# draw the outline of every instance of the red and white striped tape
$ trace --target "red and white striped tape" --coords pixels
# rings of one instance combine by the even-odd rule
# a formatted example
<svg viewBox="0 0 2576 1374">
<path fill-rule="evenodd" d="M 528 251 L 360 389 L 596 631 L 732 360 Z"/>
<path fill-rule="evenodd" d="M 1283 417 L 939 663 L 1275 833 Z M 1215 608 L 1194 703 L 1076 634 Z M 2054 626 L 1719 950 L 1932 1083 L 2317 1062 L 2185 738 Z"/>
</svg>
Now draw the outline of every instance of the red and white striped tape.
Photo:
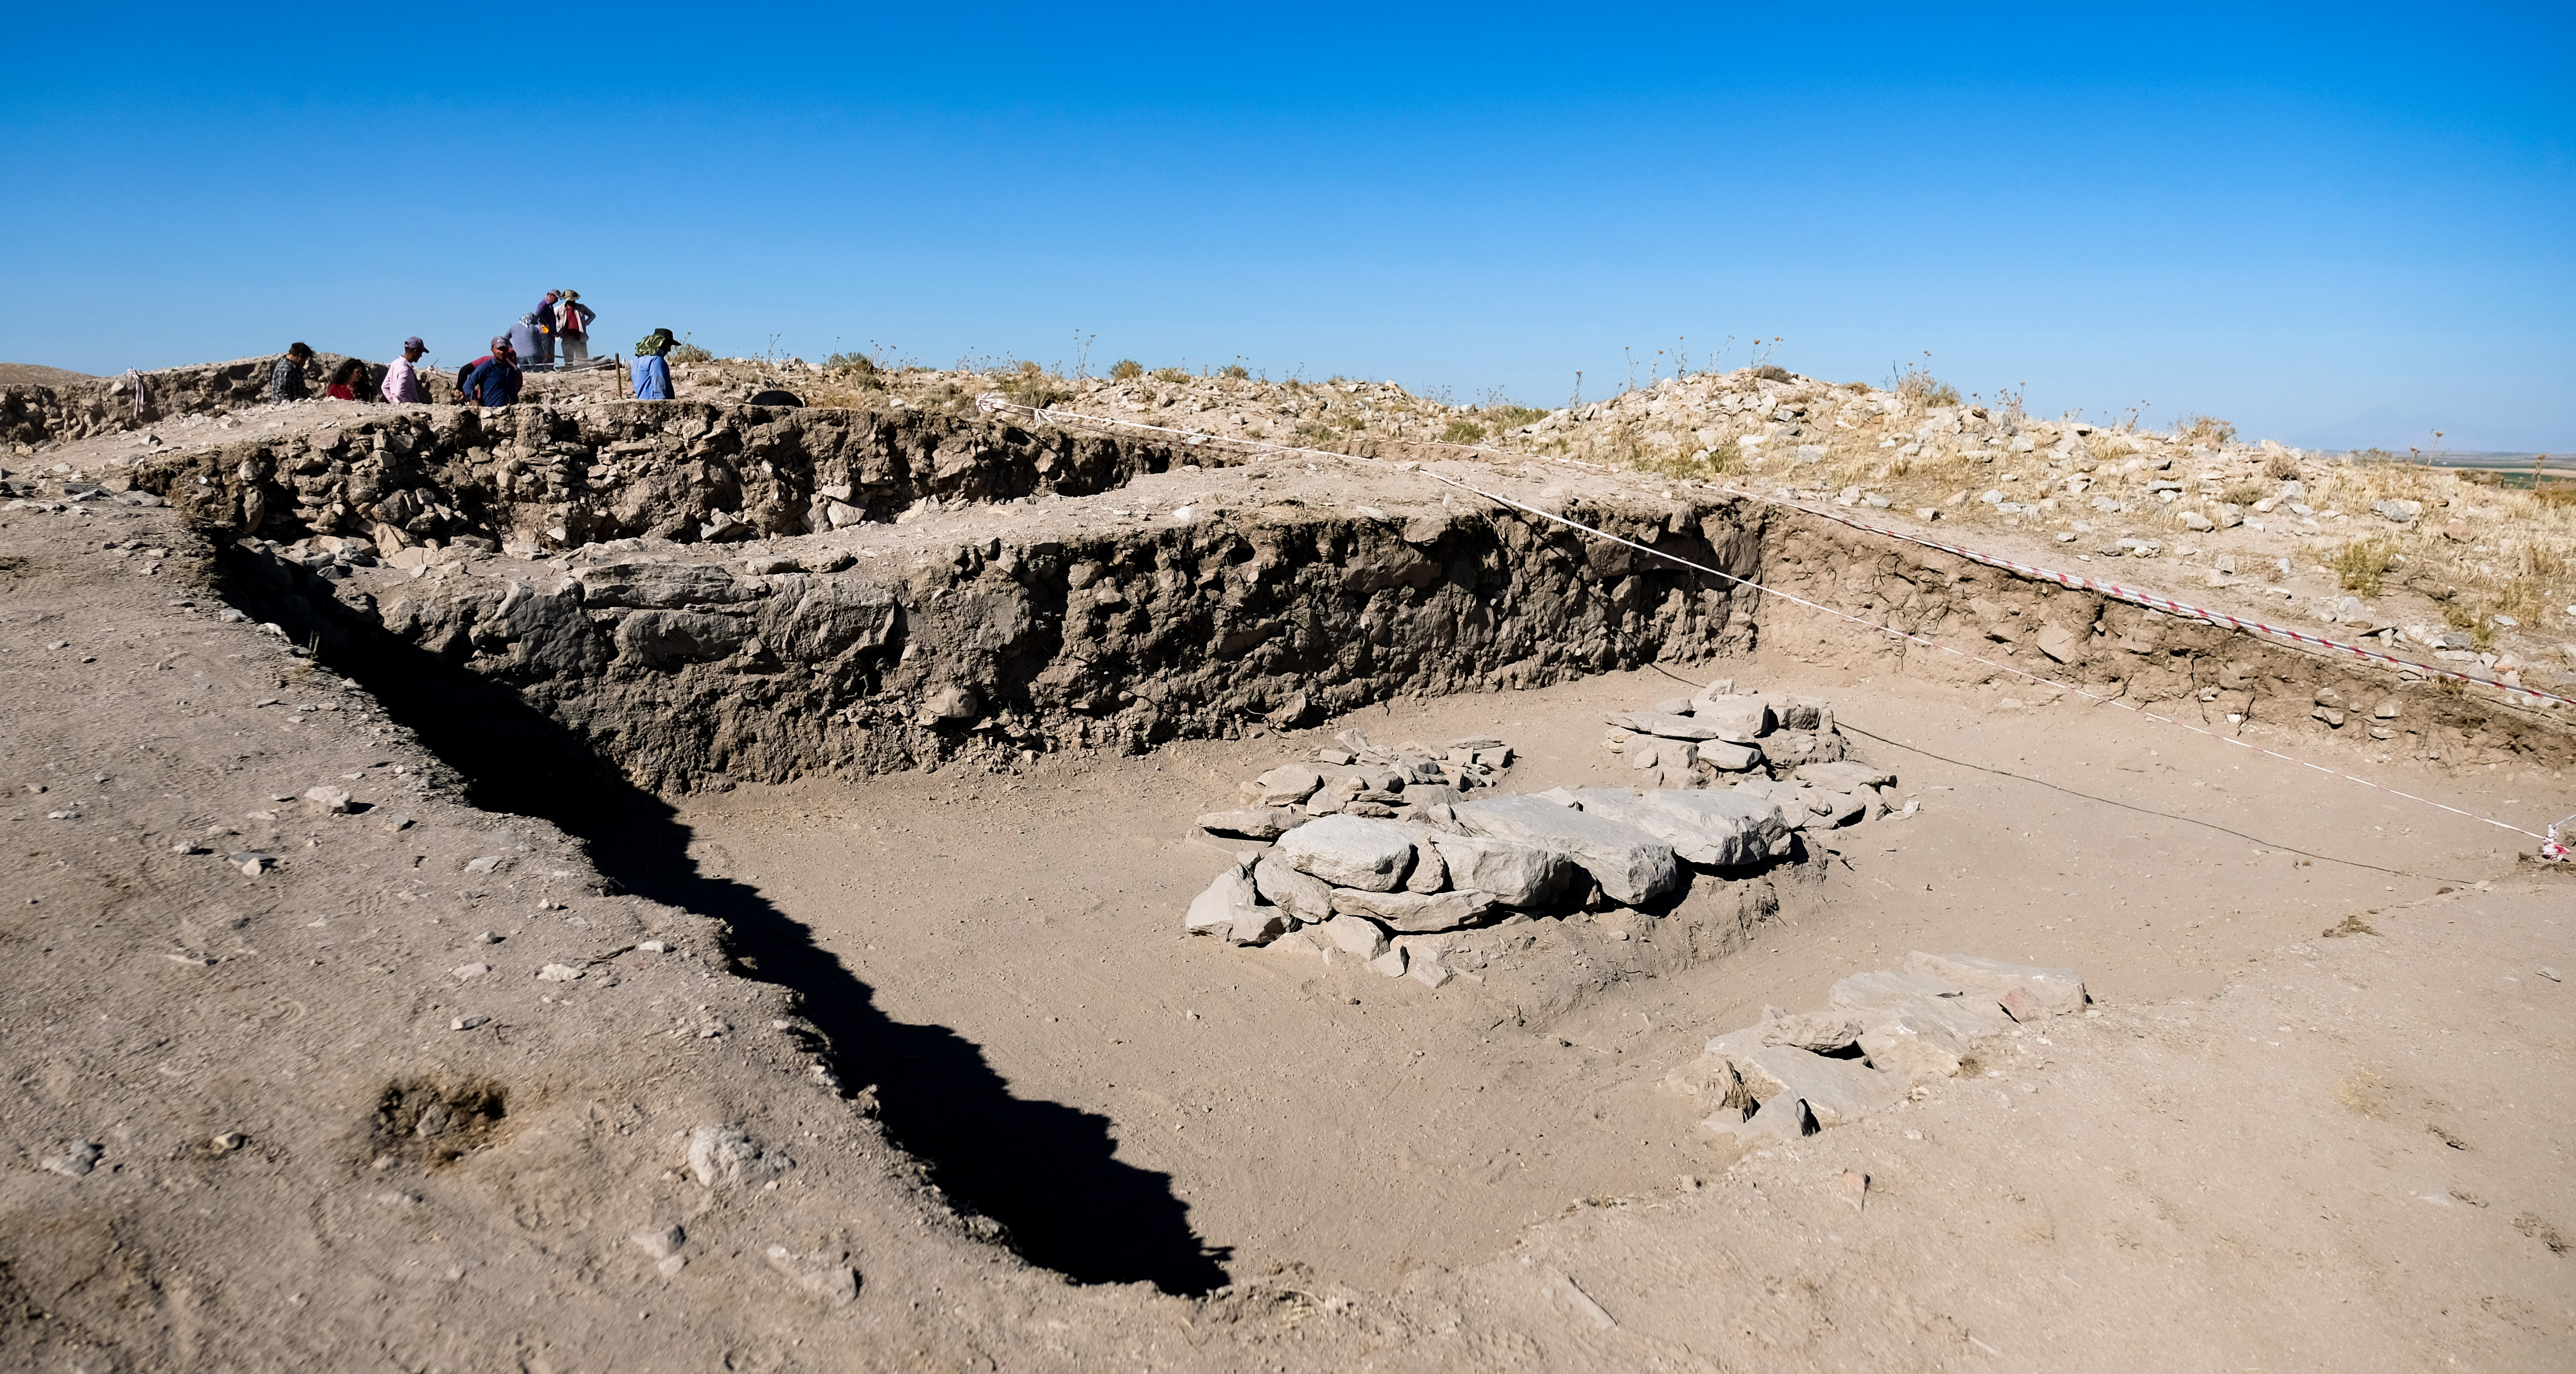
<svg viewBox="0 0 2576 1374">
<path fill-rule="evenodd" d="M 2074 684 L 2040 677 L 2014 665 L 2000 662 L 1887 625 L 1687 559 L 1669 551 L 1614 535 L 1572 519 L 1422 468 L 1419 475 L 1542 519 L 1923 647 L 1946 653 L 2054 690 L 2080 696 L 2100 705 L 2109 705 L 2228 744 L 2541 841 L 2540 857 L 2556 861 L 2576 861 L 2576 851 L 2558 837 L 2561 827 L 2576 821 L 2576 815 L 2548 827 L 2546 835 L 2257 745 L 2178 718 L 2158 714 L 2137 703 L 2094 693 Z M 2422 666 L 2308 636 L 2182 607 L 2179 603 L 2123 588 L 2105 588 L 2092 582 L 1929 541 L 1733 488 L 1720 488 L 1751 499 L 1770 501 L 1876 533 L 1922 544 L 2007 569 L 2125 597 L 2149 605 L 2245 629 L 2258 628 L 2424 671 Z M 1023 405 L 991 392 L 978 398 L 978 407 L 988 413 L 1017 412 L 1042 422 L 1086 424 L 1167 435 L 1184 444 L 1280 454 L 1294 453 L 1348 461 L 1379 461 L 1331 451 L 1218 436 L 1137 422 Z M 2442 674 L 2465 681 L 2501 685 L 2455 674 Z"/>
</svg>

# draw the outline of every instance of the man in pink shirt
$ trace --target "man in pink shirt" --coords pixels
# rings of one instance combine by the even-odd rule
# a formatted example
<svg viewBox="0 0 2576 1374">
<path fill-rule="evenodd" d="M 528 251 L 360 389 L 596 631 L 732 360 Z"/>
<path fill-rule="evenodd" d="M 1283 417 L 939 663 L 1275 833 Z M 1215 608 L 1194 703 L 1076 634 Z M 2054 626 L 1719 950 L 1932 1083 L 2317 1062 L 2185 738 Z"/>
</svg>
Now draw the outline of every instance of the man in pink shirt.
<svg viewBox="0 0 2576 1374">
<path fill-rule="evenodd" d="M 396 403 L 426 403 L 426 397 L 417 375 L 416 364 L 425 353 L 425 344 L 418 336 L 404 339 L 402 356 L 388 365 L 381 389 L 385 401 Z"/>
</svg>

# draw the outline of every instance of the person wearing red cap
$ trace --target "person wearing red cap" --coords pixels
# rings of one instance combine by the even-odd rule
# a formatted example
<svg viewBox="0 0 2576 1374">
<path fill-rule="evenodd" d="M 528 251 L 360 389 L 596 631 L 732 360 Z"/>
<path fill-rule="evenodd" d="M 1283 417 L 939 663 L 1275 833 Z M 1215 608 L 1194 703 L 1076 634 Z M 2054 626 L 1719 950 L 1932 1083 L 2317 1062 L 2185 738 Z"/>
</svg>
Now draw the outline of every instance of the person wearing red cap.
<svg viewBox="0 0 2576 1374">
<path fill-rule="evenodd" d="M 505 406 L 515 403 L 519 396 L 523 379 L 511 341 L 506 336 L 492 339 L 492 353 L 472 366 L 462 385 L 464 403 L 492 407 Z"/>
<path fill-rule="evenodd" d="M 427 399 L 419 378 L 416 365 L 425 353 L 425 343 L 416 335 L 403 340 L 401 357 L 388 364 L 380 392 L 386 401 L 396 403 L 425 403 Z"/>
</svg>

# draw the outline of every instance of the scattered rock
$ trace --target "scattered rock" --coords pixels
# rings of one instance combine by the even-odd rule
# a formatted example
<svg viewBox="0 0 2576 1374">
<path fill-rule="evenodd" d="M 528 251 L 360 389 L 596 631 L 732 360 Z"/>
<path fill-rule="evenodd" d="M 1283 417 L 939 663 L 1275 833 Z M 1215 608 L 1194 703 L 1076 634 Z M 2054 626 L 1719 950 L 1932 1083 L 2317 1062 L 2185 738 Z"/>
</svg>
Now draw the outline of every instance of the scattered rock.
<svg viewBox="0 0 2576 1374">
<path fill-rule="evenodd" d="M 85 1176 L 92 1172 L 103 1155 L 102 1146 L 84 1139 L 73 1141 L 60 1153 L 43 1158 L 40 1165 L 43 1169 L 63 1176 L 76 1178 Z"/>
<path fill-rule="evenodd" d="M 2073 662 L 2082 655 L 2085 639 L 2074 631 L 2061 626 L 2049 625 L 2041 629 L 2035 638 L 2036 645 L 2049 658 L 2059 663 Z"/>
<path fill-rule="evenodd" d="M 1259 906 L 1252 863 L 1241 859 L 1220 875 L 1193 902 L 1185 919 L 1189 933 L 1214 933 L 1238 945 L 1263 944 L 1283 931 L 1288 914 L 1278 906 Z"/>
<path fill-rule="evenodd" d="M 749 1135 L 733 1127 L 706 1126 L 694 1130 L 688 1149 L 687 1161 L 693 1174 L 702 1186 L 713 1188 L 723 1184 L 740 1182 L 748 1169 L 762 1157 L 762 1149 Z"/>
<path fill-rule="evenodd" d="M 470 1014 L 454 1018 L 451 1023 L 451 1031 L 470 1031 L 489 1023 L 492 1019 L 486 1014 Z"/>
<path fill-rule="evenodd" d="M 459 966 L 453 970 L 453 975 L 460 980 L 468 980 L 482 976 L 490 972 L 489 965 L 480 961 Z"/>
<path fill-rule="evenodd" d="M 772 1267 L 788 1277 L 799 1292 L 830 1307 L 845 1306 L 855 1301 L 861 1285 L 861 1275 L 848 1262 L 847 1251 L 833 1251 L 800 1257 L 783 1245 L 770 1245 L 764 1255 Z"/>
<path fill-rule="evenodd" d="M 631 1233 L 629 1238 L 653 1260 L 667 1259 L 678 1253 L 686 1240 L 686 1231 L 681 1225 L 672 1224 L 665 1226 L 644 1228 Z"/>
<path fill-rule="evenodd" d="M 1385 931 L 1372 921 L 1358 915 L 1340 914 L 1323 923 L 1318 932 L 1335 948 L 1368 959 L 1374 959 L 1386 952 L 1389 942 Z"/>
<path fill-rule="evenodd" d="M 1313 768 L 1301 765 L 1287 765 L 1267 771 L 1256 778 L 1253 785 L 1258 791 L 1258 799 L 1263 807 L 1276 807 L 1302 803 L 1322 786 L 1325 780 L 1322 774 Z"/>
<path fill-rule="evenodd" d="M 311 788 L 303 795 L 303 799 L 314 812 L 325 814 L 348 814 L 352 809 L 352 794 L 348 789 L 335 786 L 324 785 Z"/>
<path fill-rule="evenodd" d="M 566 982 L 578 980 L 585 976 L 583 970 L 559 963 L 547 963 L 535 975 L 538 980 L 552 982 Z"/>
</svg>

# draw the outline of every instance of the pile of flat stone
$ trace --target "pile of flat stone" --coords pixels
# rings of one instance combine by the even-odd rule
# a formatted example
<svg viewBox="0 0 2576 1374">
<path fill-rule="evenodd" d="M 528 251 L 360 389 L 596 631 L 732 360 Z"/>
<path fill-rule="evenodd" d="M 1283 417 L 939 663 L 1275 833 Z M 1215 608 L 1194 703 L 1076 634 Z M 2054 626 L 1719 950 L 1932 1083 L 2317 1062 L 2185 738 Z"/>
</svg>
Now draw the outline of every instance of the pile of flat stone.
<svg viewBox="0 0 2576 1374">
<path fill-rule="evenodd" d="M 1263 773 L 1241 786 L 1241 809 L 1202 815 L 1197 824 L 1213 833 L 1268 841 L 1316 816 L 1337 815 L 1398 820 L 1419 815 L 1428 807 L 1462 800 L 1473 790 L 1494 788 L 1513 760 L 1512 751 L 1501 739 L 1469 736 L 1435 748 L 1414 740 L 1383 748 L 1358 729 L 1335 734 L 1333 744 L 1320 749 L 1313 763 L 1290 763 Z"/>
<path fill-rule="evenodd" d="M 1921 1081 L 1959 1075 L 2019 1025 L 2083 1011 L 2089 999 L 2076 970 L 2011 964 L 1968 955 L 1909 953 L 1902 970 L 1858 973 L 1834 983 L 1824 1010 L 1791 1015 L 1768 1007 L 1761 1023 L 1711 1039 L 1698 1059 L 1667 1074 L 1666 1089 L 1709 1100 L 1714 1110 L 1700 1125 L 1716 1139 L 1749 1144 L 1810 1134 L 1896 1103 Z"/>
<path fill-rule="evenodd" d="M 1891 814 L 1909 817 L 1919 809 L 1919 799 L 1898 800 L 1895 775 L 1852 758 L 1846 738 L 1837 729 L 1830 700 L 1787 695 L 1776 698 L 1738 689 L 1733 679 L 1720 679 L 1692 696 L 1666 699 L 1643 711 L 1609 713 L 1604 745 L 1640 771 L 1639 786 L 1663 789 L 1700 789 L 1724 786 L 1776 800 L 1793 829 L 1840 826 Z"/>
<path fill-rule="evenodd" d="M 1277 809 L 1283 828 L 1270 851 L 1247 850 L 1192 903 L 1186 929 L 1248 947 L 1288 941 L 1320 953 L 1337 950 L 1360 956 L 1381 975 L 1414 977 L 1438 987 L 1451 975 L 1439 959 L 1444 935 L 1521 916 L 1556 916 L 1575 910 L 1651 904 L 1681 887 L 1691 867 L 1744 870 L 1790 853 L 1793 835 L 1776 802 L 1736 791 L 1607 788 L 1416 804 L 1401 820 L 1339 811 L 1318 816 Z"/>
</svg>

